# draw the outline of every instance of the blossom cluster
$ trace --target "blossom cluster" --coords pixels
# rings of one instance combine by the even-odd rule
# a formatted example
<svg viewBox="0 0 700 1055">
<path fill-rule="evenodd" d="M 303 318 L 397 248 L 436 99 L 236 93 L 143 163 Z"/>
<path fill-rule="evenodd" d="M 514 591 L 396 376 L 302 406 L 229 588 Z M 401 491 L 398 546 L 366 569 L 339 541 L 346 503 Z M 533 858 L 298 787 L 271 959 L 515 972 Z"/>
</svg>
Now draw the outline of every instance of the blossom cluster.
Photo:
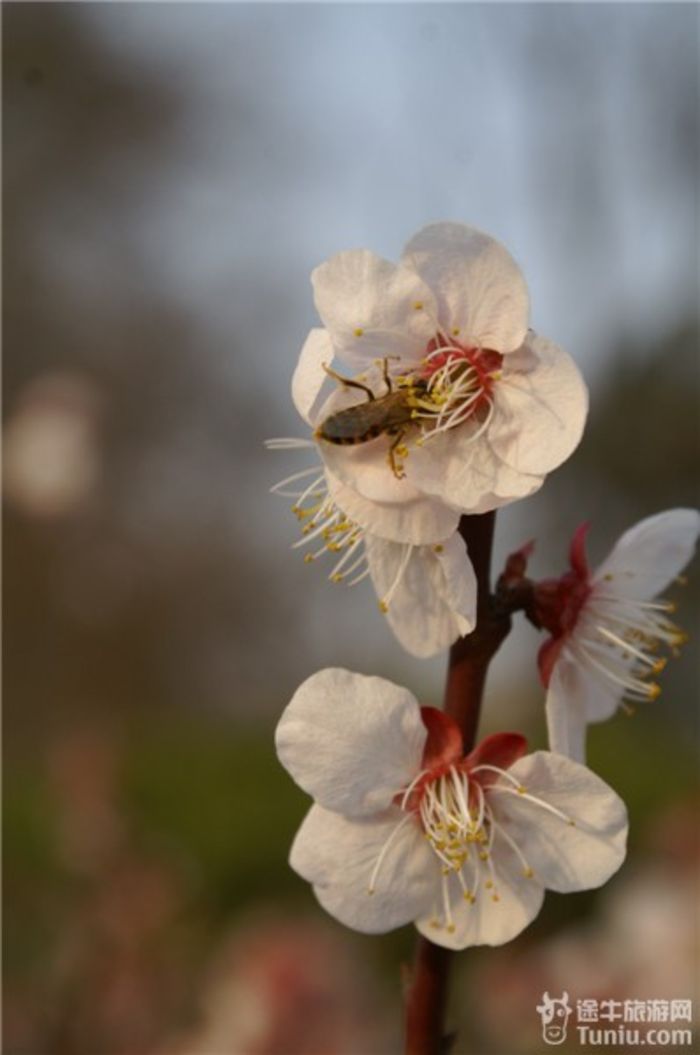
<svg viewBox="0 0 700 1055">
<path fill-rule="evenodd" d="M 576 532 L 570 548 L 570 568 L 560 577 L 533 583 L 526 574 L 531 545 L 510 556 L 495 598 L 510 613 L 519 609 L 548 637 L 539 651 L 538 667 L 546 698 L 549 750 L 528 751 L 524 736 L 509 731 L 488 737 L 472 750 L 449 713 L 420 705 L 411 693 L 393 683 L 335 668 L 313 674 L 295 693 L 276 730 L 277 754 L 296 782 L 315 800 L 291 848 L 291 866 L 312 885 L 319 902 L 340 921 L 365 933 L 382 932 L 412 921 L 430 939 L 449 948 L 509 942 L 537 915 L 546 889 L 567 892 L 599 887 L 621 866 L 625 853 L 628 814 L 619 796 L 584 764 L 587 725 L 611 717 L 618 707 L 657 698 L 662 646 L 675 654 L 685 635 L 671 620 L 673 603 L 658 598 L 691 558 L 700 527 L 696 510 L 675 509 L 647 518 L 625 533 L 597 571 L 591 571 L 585 554 L 586 524 Z M 292 378 L 292 399 L 311 436 L 268 442 L 273 447 L 311 451 L 314 463 L 281 481 L 272 490 L 292 498 L 307 562 L 333 554 L 330 580 L 353 585 L 370 576 L 391 629 L 407 651 L 418 657 L 432 656 L 476 629 L 478 583 L 460 527 L 463 515 L 482 515 L 535 493 L 579 443 L 587 414 L 587 390 L 578 369 L 566 351 L 529 329 L 529 297 L 522 273 L 509 253 L 490 237 L 464 225 L 443 222 L 423 229 L 408 243 L 397 265 L 363 249 L 340 253 L 312 272 L 315 302 L 323 327 L 310 331 Z"/>
</svg>

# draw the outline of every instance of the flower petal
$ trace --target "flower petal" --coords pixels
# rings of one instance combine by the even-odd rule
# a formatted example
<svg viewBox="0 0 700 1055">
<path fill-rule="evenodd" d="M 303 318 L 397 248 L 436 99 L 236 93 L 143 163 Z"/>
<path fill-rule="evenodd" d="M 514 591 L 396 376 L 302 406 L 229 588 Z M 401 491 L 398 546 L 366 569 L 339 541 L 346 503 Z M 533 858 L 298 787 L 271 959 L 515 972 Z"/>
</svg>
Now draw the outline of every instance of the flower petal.
<svg viewBox="0 0 700 1055">
<path fill-rule="evenodd" d="M 368 532 L 388 540 L 416 545 L 438 543 L 456 530 L 460 514 L 437 499 L 422 495 L 417 492 L 411 501 L 393 502 L 372 501 L 344 483 L 327 470 L 328 487 L 332 498 L 348 517 Z"/>
<path fill-rule="evenodd" d="M 537 879 L 547 888 L 563 893 L 595 888 L 606 882 L 619 868 L 625 857 L 628 825 L 625 804 L 606 783 L 584 766 L 559 754 L 539 751 L 517 761 L 508 772 L 526 789 L 526 794 L 538 797 L 573 820 L 574 825 L 522 795 L 492 786 L 488 791 L 488 800 L 497 821 L 520 848 Z"/>
<path fill-rule="evenodd" d="M 586 629 L 584 624 L 580 624 L 570 639 L 566 642 L 553 668 L 550 684 L 557 676 L 562 697 L 567 698 L 575 712 L 583 717 L 588 724 L 606 720 L 614 715 L 624 695 L 624 689 L 592 666 L 589 659 L 577 655 L 574 651 L 577 633 Z M 634 657 L 629 655 L 626 666 L 631 669 L 634 665 Z"/>
<path fill-rule="evenodd" d="M 548 687 L 545 705 L 549 750 L 564 755 L 578 762 L 585 763 L 586 728 L 589 721 L 587 703 L 588 694 L 584 691 L 582 670 L 576 664 L 566 657 L 560 657 L 554 665 Z M 619 700 L 617 694 L 613 707 L 613 714 Z"/>
<path fill-rule="evenodd" d="M 398 640 L 408 652 L 420 658 L 428 658 L 447 648 L 459 637 L 471 632 L 476 622 L 476 578 L 463 541 L 457 533 L 438 547 L 423 546 L 410 548 L 370 536 L 364 540 L 371 577 L 381 604 L 387 604 L 386 618 Z"/>
<path fill-rule="evenodd" d="M 421 720 L 419 706 L 411 693 L 382 678 L 359 675 L 339 668 L 329 668 L 312 675 L 298 689 L 283 714 L 276 731 L 276 745 L 279 758 L 297 783 L 327 809 L 339 810 L 350 816 L 369 814 L 386 808 L 397 793 L 419 773 L 427 732 Z"/>
<path fill-rule="evenodd" d="M 330 332 L 337 354 L 347 361 L 362 365 L 382 356 L 398 356 L 410 362 L 418 362 L 436 329 L 436 305 L 431 291 L 413 270 L 390 263 L 368 250 L 357 249 L 339 253 L 315 269 L 312 275 L 315 304 L 323 322 Z"/>
<path fill-rule="evenodd" d="M 406 478 L 399 479 L 393 474 L 388 461 L 388 455 L 391 439 L 386 435 L 378 438 L 351 446 L 345 446 L 319 441 L 319 449 L 325 464 L 332 474 L 359 494 L 373 502 L 382 502 L 395 505 L 414 502 L 424 496 L 420 488 L 414 485 Z"/>
<path fill-rule="evenodd" d="M 425 493 L 433 495 L 464 512 L 479 513 L 491 510 L 534 493 L 543 484 L 544 476 L 521 473 L 506 465 L 494 452 L 485 436 L 474 439 L 475 425 L 469 422 L 456 428 L 430 438 L 420 447 L 412 447 L 405 461 L 406 480 Z"/>
<path fill-rule="evenodd" d="M 312 883 L 319 902 L 332 915 L 346 925 L 364 933 L 383 933 L 412 921 L 427 910 L 438 882 L 439 870 L 436 860 L 414 818 L 394 807 L 374 817 L 351 819 L 314 805 L 307 815 L 295 839 L 290 856 L 290 864 L 302 877 Z M 374 893 L 369 894 L 369 885 L 384 847 L 386 851 L 374 879 Z"/>
<path fill-rule="evenodd" d="M 464 539 L 456 531 L 439 546 L 433 548 L 440 566 L 444 584 L 444 600 L 459 621 L 460 637 L 471 633 L 476 624 L 477 581 Z"/>
<path fill-rule="evenodd" d="M 493 894 L 482 887 L 472 905 L 464 900 L 461 888 L 454 876 L 447 877 L 450 884 L 450 908 L 455 930 L 451 931 L 442 923 L 435 925 L 444 919 L 442 901 L 436 897 L 433 903 L 432 914 L 422 917 L 417 924 L 418 930 L 432 942 L 454 950 L 477 945 L 497 946 L 512 940 L 536 917 L 541 908 L 544 896 L 544 887 L 535 879 L 522 876 L 522 866 L 514 853 L 505 846 L 493 862 L 498 901 L 493 901 Z"/>
<path fill-rule="evenodd" d="M 700 528 L 700 515 L 696 510 L 680 508 L 662 512 L 641 521 L 623 534 L 593 577 L 597 583 L 610 582 L 610 590 L 622 596 L 639 600 L 649 599 L 657 595 L 673 580 L 692 557 Z"/>
<path fill-rule="evenodd" d="M 298 362 L 293 375 L 291 388 L 294 405 L 301 416 L 308 424 L 313 424 L 313 409 L 328 376 L 323 369 L 323 364 L 330 365 L 335 353 L 327 330 L 316 328 L 310 331 L 302 348 Z"/>
<path fill-rule="evenodd" d="M 494 385 L 494 416 L 489 431 L 489 440 L 495 452 L 516 471 L 532 474 L 545 474 L 560 465 L 572 452 L 580 441 L 588 410 L 588 395 L 586 385 L 573 359 L 554 343 L 533 334 L 529 336 L 524 346 L 504 361 L 502 378 Z"/>
<path fill-rule="evenodd" d="M 513 351 L 521 345 L 527 331 L 529 310 L 529 296 L 523 276 L 516 262 L 502 245 L 484 233 L 464 225 L 452 223 L 439 223 L 423 228 L 406 246 L 402 260 L 421 276 L 436 295 L 440 322 L 448 334 L 458 331 L 460 341 L 472 342 L 484 348 L 504 353 Z"/>
</svg>

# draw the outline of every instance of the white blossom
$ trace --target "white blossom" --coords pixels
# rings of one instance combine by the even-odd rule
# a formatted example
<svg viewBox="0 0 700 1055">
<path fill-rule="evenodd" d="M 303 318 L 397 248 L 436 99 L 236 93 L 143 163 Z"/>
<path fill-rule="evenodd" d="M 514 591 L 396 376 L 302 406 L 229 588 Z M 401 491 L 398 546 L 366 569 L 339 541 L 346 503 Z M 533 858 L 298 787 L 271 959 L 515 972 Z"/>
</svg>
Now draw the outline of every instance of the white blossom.
<svg viewBox="0 0 700 1055">
<path fill-rule="evenodd" d="M 627 825 L 625 805 L 609 787 L 585 767 L 558 754 L 539 751 L 528 755 L 524 738 L 514 733 L 495 734 L 465 756 L 458 727 L 447 715 L 432 708 L 421 708 L 410 692 L 383 679 L 330 668 L 311 676 L 297 691 L 278 724 L 276 740 L 279 757 L 298 784 L 316 799 L 294 840 L 290 865 L 311 884 L 322 907 L 346 925 L 367 933 L 381 933 L 413 921 L 433 942 L 452 948 L 509 942 L 538 914 L 546 888 L 564 893 L 601 886 L 619 867 L 625 855 Z"/>
<path fill-rule="evenodd" d="M 700 526 L 700 515 L 692 509 L 672 509 L 643 520 L 623 534 L 598 570 L 590 572 L 584 550 L 586 524 L 577 533 L 571 548 L 571 569 L 561 579 L 537 585 L 535 612 L 541 623 L 552 635 L 540 650 L 539 663 L 543 683 L 548 687 L 546 707 L 550 748 L 581 761 L 585 756 L 586 725 L 610 718 L 624 701 L 641 702 L 656 700 L 661 690 L 654 677 L 663 670 L 667 659 L 657 653 L 661 646 L 675 654 L 687 637 L 670 619 L 676 604 L 656 597 L 673 581 L 692 557 Z"/>
<path fill-rule="evenodd" d="M 528 329 L 529 297 L 520 269 L 504 248 L 488 236 L 459 224 L 442 223 L 425 228 L 410 241 L 398 266 L 362 249 L 339 253 L 313 272 L 315 303 L 325 328 L 313 330 L 303 348 L 291 388 L 297 409 L 313 427 L 323 458 L 336 477 L 359 494 L 373 501 L 413 502 L 417 495 L 429 496 L 460 512 L 482 513 L 533 493 L 540 487 L 546 474 L 567 458 L 579 442 L 587 411 L 587 390 L 571 357 L 561 349 Z M 336 372 L 336 387 L 327 395 L 329 366 L 335 358 L 355 374 Z"/>
</svg>

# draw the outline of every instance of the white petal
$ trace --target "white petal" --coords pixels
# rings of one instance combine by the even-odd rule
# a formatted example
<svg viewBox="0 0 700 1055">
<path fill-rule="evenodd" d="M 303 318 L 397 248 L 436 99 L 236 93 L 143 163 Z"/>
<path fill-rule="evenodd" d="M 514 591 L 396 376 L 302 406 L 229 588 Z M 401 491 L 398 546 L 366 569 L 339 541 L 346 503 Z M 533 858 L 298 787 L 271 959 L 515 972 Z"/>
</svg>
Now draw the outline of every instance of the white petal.
<svg viewBox="0 0 700 1055">
<path fill-rule="evenodd" d="M 529 310 L 529 296 L 523 276 L 517 264 L 504 247 L 484 233 L 463 225 L 451 223 L 439 223 L 422 229 L 406 246 L 402 260 L 418 272 L 437 297 L 440 322 L 448 334 L 459 329 L 459 340 L 504 353 L 513 351 L 521 345 L 527 331 Z"/>
<path fill-rule="evenodd" d="M 328 376 L 323 369 L 323 364 L 330 365 L 334 355 L 334 351 L 327 330 L 316 328 L 311 330 L 302 348 L 298 362 L 292 378 L 292 398 L 297 411 L 307 423 L 313 424 L 313 410 L 314 404 L 320 395 L 322 387 Z"/>
<path fill-rule="evenodd" d="M 423 492 L 406 478 L 398 479 L 391 470 L 388 459 L 388 453 L 391 440 L 386 436 L 381 436 L 376 439 L 352 446 L 337 445 L 320 440 L 319 449 L 325 464 L 334 476 L 370 501 L 397 505 L 414 502 L 423 497 Z"/>
<path fill-rule="evenodd" d="M 583 684 L 582 673 L 575 662 L 561 653 L 554 666 L 548 687 L 545 705 L 549 747 L 552 752 L 559 753 L 579 762 L 585 762 L 586 727 L 589 721 L 587 704 L 588 695 Z M 619 701 L 619 694 L 616 698 L 613 707 L 613 714 Z"/>
<path fill-rule="evenodd" d="M 364 364 L 382 356 L 399 356 L 411 363 L 419 360 L 436 329 L 436 307 L 431 291 L 414 271 L 393 264 L 367 250 L 353 250 L 337 254 L 312 272 L 315 304 L 322 320 L 329 331 L 338 355 L 349 362 Z"/>
<path fill-rule="evenodd" d="M 508 772 L 525 787 L 527 793 L 539 797 L 575 821 L 573 825 L 523 796 L 492 788 L 488 794 L 489 803 L 499 824 L 503 825 L 522 851 L 537 880 L 547 888 L 563 893 L 595 888 L 606 882 L 619 868 L 625 857 L 628 825 L 625 804 L 606 783 L 584 766 L 559 754 L 539 751 L 518 760 Z"/>
<path fill-rule="evenodd" d="M 368 677 L 337 668 L 329 668 L 314 674 L 301 685 L 285 710 L 276 730 L 276 746 L 280 760 L 298 784 L 326 808 L 357 816 L 386 809 L 394 796 L 418 774 L 427 733 L 421 720 L 419 706 L 410 692 L 382 678 Z"/>
<path fill-rule="evenodd" d="M 596 572 L 594 578 L 611 592 L 639 600 L 649 599 L 657 595 L 673 580 L 692 557 L 700 528 L 700 515 L 696 510 L 679 508 L 662 512 L 641 521 L 622 535 L 607 558 Z"/>
<path fill-rule="evenodd" d="M 588 724 L 606 720 L 614 715 L 624 695 L 624 689 L 591 665 L 590 661 L 576 654 L 575 648 L 577 636 L 587 627 L 582 621 L 575 629 L 570 642 L 566 644 L 556 662 L 552 675 L 552 681 L 556 672 L 561 696 L 571 701 L 575 714 L 583 717 Z M 626 666 L 630 669 L 634 666 L 634 657 L 629 656 Z M 622 666 L 623 660 L 618 656 L 617 663 Z"/>
<path fill-rule="evenodd" d="M 349 819 L 314 805 L 307 815 L 296 837 L 290 856 L 290 864 L 302 877 L 312 883 L 318 900 L 328 912 L 347 926 L 366 933 L 383 933 L 416 919 L 430 904 L 439 874 L 438 864 L 417 823 L 410 816 L 399 831 L 398 826 L 408 816 L 395 807 L 371 818 Z M 380 854 L 388 839 L 392 839 L 376 875 L 374 894 L 369 894 L 369 884 Z"/>
<path fill-rule="evenodd" d="M 436 897 L 432 907 L 432 913 L 419 920 L 417 929 L 434 943 L 453 949 L 462 949 L 475 945 L 497 946 L 512 940 L 536 917 L 541 908 L 544 896 L 544 887 L 534 879 L 527 879 L 522 874 L 522 866 L 515 855 L 505 847 L 493 862 L 494 866 L 498 901 L 492 901 L 492 892 L 482 886 L 473 904 L 465 902 L 460 885 L 454 876 L 447 877 L 450 884 L 450 907 L 455 930 L 451 933 L 444 924 L 441 901 Z M 440 920 L 441 926 L 435 927 L 436 920 Z"/>
<path fill-rule="evenodd" d="M 476 622 L 476 578 L 463 541 L 456 533 L 437 548 L 427 546 L 413 547 L 408 555 L 406 546 L 367 536 L 366 549 L 371 576 L 378 596 L 382 601 L 392 593 L 386 617 L 397 639 L 409 653 L 420 658 L 430 657 L 449 647 L 457 638 L 471 632 Z M 399 575 L 398 586 L 391 590 Z M 409 560 L 402 572 L 406 555 Z"/>
<path fill-rule="evenodd" d="M 477 581 L 464 539 L 457 533 L 453 535 L 442 543 L 442 547 L 437 553 L 445 586 L 445 600 L 452 610 L 460 619 L 460 632 L 462 636 L 473 631 L 476 621 Z"/>
<path fill-rule="evenodd" d="M 348 517 L 367 531 L 386 539 L 418 545 L 437 543 L 455 530 L 459 521 L 459 513 L 438 500 L 417 493 L 413 500 L 401 502 L 373 502 L 326 471 L 330 494 L 338 506 Z"/>
<path fill-rule="evenodd" d="M 404 463 L 407 481 L 427 494 L 432 494 L 466 513 L 485 512 L 534 493 L 542 485 L 543 477 L 519 472 L 505 464 L 493 451 L 486 435 L 473 439 L 475 426 L 468 422 L 427 441 L 420 447 L 412 447 Z"/>
<path fill-rule="evenodd" d="M 494 416 L 489 431 L 489 441 L 500 458 L 515 470 L 531 474 L 545 474 L 560 465 L 575 449 L 581 438 L 588 410 L 588 392 L 582 377 L 572 358 L 558 346 L 533 334 L 523 347 L 504 361 L 503 376 L 494 386 Z"/>
</svg>

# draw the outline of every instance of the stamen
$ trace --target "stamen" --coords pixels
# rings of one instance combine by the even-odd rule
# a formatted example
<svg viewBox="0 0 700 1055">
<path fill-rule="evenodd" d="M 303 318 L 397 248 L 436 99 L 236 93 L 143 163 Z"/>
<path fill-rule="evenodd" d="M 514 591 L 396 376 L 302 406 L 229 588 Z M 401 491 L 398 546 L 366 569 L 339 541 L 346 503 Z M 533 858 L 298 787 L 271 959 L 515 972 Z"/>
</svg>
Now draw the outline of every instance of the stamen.
<svg viewBox="0 0 700 1055">
<path fill-rule="evenodd" d="M 270 488 L 270 492 L 285 497 L 298 497 L 299 491 L 286 492 L 281 489 L 296 481 L 318 472 L 318 466 L 313 466 L 296 473 L 295 473 L 274 485 Z"/>
<path fill-rule="evenodd" d="M 574 820 L 560 810 L 544 800 L 527 792 L 523 789 L 516 790 L 505 786 L 496 784 L 490 787 L 489 792 L 501 792 L 505 794 L 513 795 L 523 800 L 531 802 L 562 820 L 573 827 L 575 824 Z"/>
<path fill-rule="evenodd" d="M 617 684 L 628 694 L 632 694 L 634 698 L 639 699 L 656 698 L 661 690 L 655 683 L 643 682 L 624 667 L 622 674 L 610 666 L 597 659 L 592 648 L 579 641 L 570 649 L 574 653 L 579 652 L 584 656 L 586 661 L 607 678 Z"/>
<path fill-rule="evenodd" d="M 394 580 L 384 596 L 379 602 L 379 608 L 385 614 L 388 610 L 392 599 L 407 568 L 414 546 L 408 542 L 405 546 L 404 551 L 401 557 Z"/>
<path fill-rule="evenodd" d="M 406 814 L 392 830 L 381 849 L 373 869 L 368 886 L 368 894 L 374 894 L 376 887 L 376 881 L 378 877 L 381 866 L 385 859 L 388 852 L 399 833 L 412 818 L 412 814 Z"/>
<path fill-rule="evenodd" d="M 624 652 L 635 656 L 642 662 L 648 665 L 655 671 L 664 667 L 659 668 L 659 660 L 655 660 L 639 649 L 613 632 L 602 626 L 598 625 L 596 628 L 599 633 Z M 663 664 L 665 667 L 665 660 Z"/>
<path fill-rule="evenodd" d="M 426 776 L 429 770 L 423 768 L 419 773 L 411 782 L 407 787 L 404 792 L 400 803 L 400 807 L 402 810 L 406 808 L 407 803 L 413 790 L 423 777 Z"/>
<path fill-rule="evenodd" d="M 308 439 L 298 438 L 272 438 L 264 440 L 264 446 L 270 450 L 282 450 L 311 448 L 315 447 L 314 442 Z"/>
<path fill-rule="evenodd" d="M 509 780 L 516 788 L 520 788 L 520 783 L 509 771 L 494 765 L 482 763 L 478 765 L 471 770 L 472 773 L 476 773 L 480 771 L 491 771 Z"/>
<path fill-rule="evenodd" d="M 502 825 L 497 823 L 492 816 L 491 821 L 492 830 L 504 839 L 518 857 L 523 867 L 523 874 L 525 878 L 533 878 L 534 872 L 515 840 L 511 837 Z"/>
<path fill-rule="evenodd" d="M 448 932 L 452 933 L 455 931 L 455 927 L 451 911 L 449 900 L 449 894 L 448 890 L 447 877 L 443 874 L 442 883 L 442 890 L 443 908 L 446 924 L 446 928 Z"/>
</svg>

